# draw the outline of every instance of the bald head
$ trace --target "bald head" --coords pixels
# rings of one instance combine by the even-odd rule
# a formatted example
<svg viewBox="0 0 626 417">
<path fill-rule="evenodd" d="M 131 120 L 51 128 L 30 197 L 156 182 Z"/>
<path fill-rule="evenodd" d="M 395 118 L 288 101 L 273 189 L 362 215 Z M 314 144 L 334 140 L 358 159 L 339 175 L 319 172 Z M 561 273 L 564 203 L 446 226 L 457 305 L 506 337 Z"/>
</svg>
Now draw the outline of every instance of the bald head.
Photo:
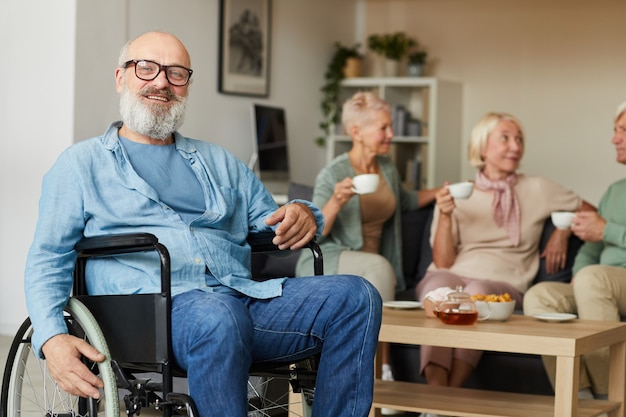
<svg viewBox="0 0 626 417">
<path fill-rule="evenodd" d="M 189 68 L 191 67 L 190 56 L 184 44 L 175 36 L 167 32 L 154 31 L 143 34 L 129 41 L 122 47 L 119 58 L 118 65 L 121 66 L 130 59 L 148 59 L 166 65 L 180 65 Z"/>
</svg>

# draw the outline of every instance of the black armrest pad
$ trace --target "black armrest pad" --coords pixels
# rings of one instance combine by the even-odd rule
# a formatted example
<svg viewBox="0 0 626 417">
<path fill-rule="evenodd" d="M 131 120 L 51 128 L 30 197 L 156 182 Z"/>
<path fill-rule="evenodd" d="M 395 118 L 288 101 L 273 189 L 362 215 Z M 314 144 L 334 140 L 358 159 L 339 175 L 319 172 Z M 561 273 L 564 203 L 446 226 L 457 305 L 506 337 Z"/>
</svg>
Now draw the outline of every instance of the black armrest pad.
<svg viewBox="0 0 626 417">
<path fill-rule="evenodd" d="M 291 258 L 291 263 L 284 266 L 290 270 L 284 272 L 278 271 L 268 272 L 268 269 L 273 267 L 272 262 L 268 265 L 266 260 L 265 265 L 256 264 L 263 270 L 262 273 L 266 275 L 283 276 L 293 276 L 294 274 L 297 257 L 292 250 L 281 250 L 271 242 L 275 234 L 272 230 L 264 232 L 254 232 L 249 234 L 247 240 L 251 247 L 253 254 L 260 253 L 268 253 L 276 254 L 283 258 Z M 313 252 L 314 258 L 314 266 L 315 274 L 319 275 L 323 274 L 323 259 L 321 249 L 314 238 L 304 246 Z"/>
<path fill-rule="evenodd" d="M 108 253 L 124 253 L 145 250 L 146 247 L 150 248 L 154 246 L 158 241 L 157 237 L 152 234 L 146 233 L 135 233 L 133 234 L 128 234 L 108 235 L 84 238 L 76 244 L 75 249 L 80 253 L 89 253 L 95 251 L 99 252 L 104 251 Z"/>
<path fill-rule="evenodd" d="M 252 249 L 252 253 L 263 252 L 271 252 L 280 250 L 277 246 L 272 243 L 272 241 L 275 236 L 274 231 L 265 231 L 261 232 L 255 232 L 248 234 L 247 240 Z"/>
</svg>

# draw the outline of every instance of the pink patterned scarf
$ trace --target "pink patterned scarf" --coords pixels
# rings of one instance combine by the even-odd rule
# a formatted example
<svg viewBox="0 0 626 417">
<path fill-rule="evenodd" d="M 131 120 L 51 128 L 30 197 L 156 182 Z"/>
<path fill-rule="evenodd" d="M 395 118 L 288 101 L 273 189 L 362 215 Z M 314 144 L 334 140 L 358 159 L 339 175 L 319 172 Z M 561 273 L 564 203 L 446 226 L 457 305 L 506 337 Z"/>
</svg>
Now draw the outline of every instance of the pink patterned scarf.
<svg viewBox="0 0 626 417">
<path fill-rule="evenodd" d="M 476 175 L 476 180 L 475 185 L 480 189 L 493 191 L 492 211 L 494 220 L 497 226 L 505 228 L 514 246 L 518 246 L 520 241 L 520 209 L 518 200 L 513 188 L 517 181 L 517 174 L 510 174 L 505 180 L 493 181 L 487 178 L 482 171 L 478 171 Z"/>
</svg>

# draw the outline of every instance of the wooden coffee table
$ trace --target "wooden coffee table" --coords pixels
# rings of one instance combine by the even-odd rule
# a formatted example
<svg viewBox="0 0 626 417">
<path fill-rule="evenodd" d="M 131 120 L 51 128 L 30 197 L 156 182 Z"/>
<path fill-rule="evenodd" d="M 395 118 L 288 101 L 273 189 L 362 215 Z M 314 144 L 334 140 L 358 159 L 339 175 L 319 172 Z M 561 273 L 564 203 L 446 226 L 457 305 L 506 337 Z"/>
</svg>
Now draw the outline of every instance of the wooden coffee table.
<svg viewBox="0 0 626 417">
<path fill-rule="evenodd" d="M 373 415 L 379 416 L 381 407 L 417 412 L 427 412 L 448 415 L 474 417 L 495 416 L 518 417 L 581 416 L 590 417 L 605 413 L 612 417 L 625 417 L 624 401 L 626 397 L 626 323 L 577 320 L 559 323 L 545 322 L 529 317 L 515 315 L 505 322 L 484 321 L 471 325 L 445 325 L 435 318 L 427 318 L 423 310 L 397 310 L 384 307 L 379 341 L 404 344 L 427 345 L 507 352 L 557 356 L 557 367 L 555 396 L 520 394 L 459 388 L 428 386 L 430 385 L 375 379 Z M 606 346 L 610 346 L 610 367 L 608 400 L 578 400 L 580 357 L 584 354 Z M 380 377 L 381 360 L 377 356 L 376 376 Z"/>
</svg>

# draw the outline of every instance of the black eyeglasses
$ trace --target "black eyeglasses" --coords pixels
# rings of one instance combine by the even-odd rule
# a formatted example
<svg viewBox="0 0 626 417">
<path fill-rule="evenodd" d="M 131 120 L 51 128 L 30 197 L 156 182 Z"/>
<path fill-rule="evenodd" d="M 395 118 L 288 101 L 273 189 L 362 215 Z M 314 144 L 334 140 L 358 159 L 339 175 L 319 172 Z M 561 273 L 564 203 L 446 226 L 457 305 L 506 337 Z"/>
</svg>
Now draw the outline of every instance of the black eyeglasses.
<svg viewBox="0 0 626 417">
<path fill-rule="evenodd" d="M 146 81 L 150 81 L 155 79 L 159 75 L 161 71 L 165 71 L 166 78 L 169 83 L 175 86 L 185 86 L 189 81 L 193 72 L 191 69 L 180 66 L 172 65 L 173 66 L 161 65 L 153 61 L 147 60 L 130 60 L 124 63 L 123 68 L 127 68 L 134 64 L 135 68 L 135 75 L 140 79 Z"/>
</svg>

